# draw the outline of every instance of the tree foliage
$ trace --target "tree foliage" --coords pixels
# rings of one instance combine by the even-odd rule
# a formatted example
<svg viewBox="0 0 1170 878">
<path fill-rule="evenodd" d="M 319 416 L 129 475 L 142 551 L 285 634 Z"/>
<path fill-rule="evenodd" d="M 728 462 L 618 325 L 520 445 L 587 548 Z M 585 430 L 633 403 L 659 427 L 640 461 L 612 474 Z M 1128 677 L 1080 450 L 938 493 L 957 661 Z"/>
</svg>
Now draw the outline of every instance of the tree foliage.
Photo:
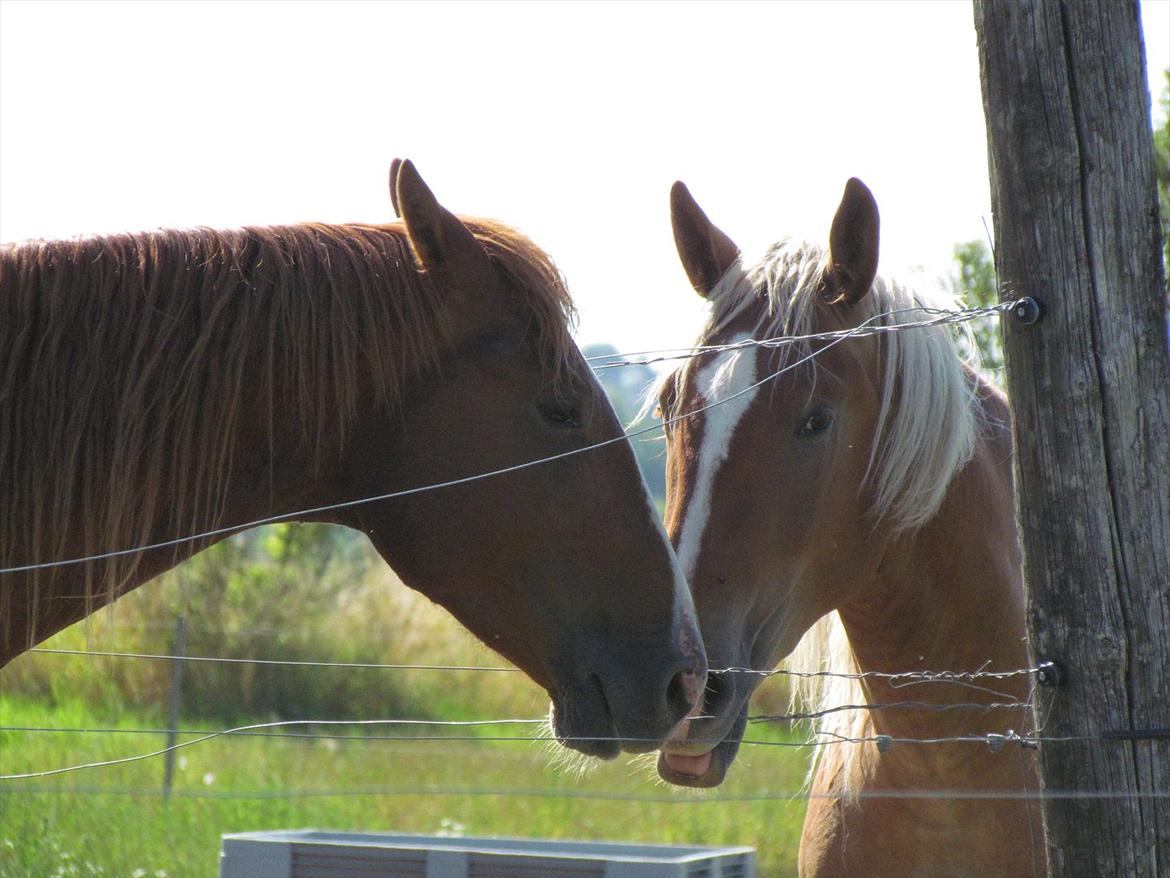
<svg viewBox="0 0 1170 878">
<path fill-rule="evenodd" d="M 993 256 L 987 244 L 979 239 L 955 245 L 953 266 L 950 281 L 952 291 L 971 306 L 986 306 L 999 302 L 1000 298 Z M 1170 68 L 1163 72 L 1166 84 L 1160 96 L 1158 111 L 1155 115 L 1153 134 L 1164 267 L 1170 278 Z M 971 327 L 982 370 L 998 383 L 1002 383 L 1003 357 L 1002 334 L 998 321 L 987 320 L 974 322 Z"/>
<path fill-rule="evenodd" d="M 953 251 L 953 265 L 949 282 L 953 293 L 967 306 L 986 307 L 1001 301 L 993 255 L 987 244 L 979 239 L 956 244 Z M 988 318 L 972 321 L 969 325 L 979 370 L 989 379 L 1002 386 L 1004 364 L 1002 327 L 999 319 Z M 1164 229 L 1170 224 L 1170 209 L 1168 205 L 1167 184 L 1159 177 L 1159 195 L 1162 205 L 1162 221 Z M 1166 259 L 1170 261 L 1170 251 L 1166 251 Z"/>
<path fill-rule="evenodd" d="M 987 244 L 978 239 L 954 245 L 954 263 L 950 280 L 952 291 L 967 305 L 984 307 L 997 303 L 1000 299 L 993 257 Z M 990 319 L 975 320 L 970 324 L 971 336 L 977 350 L 980 369 L 999 384 L 1003 366 L 1002 332 L 998 320 Z"/>
</svg>

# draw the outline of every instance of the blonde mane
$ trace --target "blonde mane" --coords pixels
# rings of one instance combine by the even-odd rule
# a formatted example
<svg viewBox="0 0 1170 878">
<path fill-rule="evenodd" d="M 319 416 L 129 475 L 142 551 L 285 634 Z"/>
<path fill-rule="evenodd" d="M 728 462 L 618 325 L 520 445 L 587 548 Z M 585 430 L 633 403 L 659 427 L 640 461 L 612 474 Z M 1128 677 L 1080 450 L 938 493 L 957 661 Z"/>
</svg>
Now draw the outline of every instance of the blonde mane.
<svg viewBox="0 0 1170 878">
<path fill-rule="evenodd" d="M 974 385 L 948 326 L 936 326 L 883 334 L 879 347 L 881 384 L 879 416 L 865 481 L 875 500 L 870 511 L 875 521 L 886 521 L 898 532 L 915 531 L 936 515 L 952 478 L 972 457 L 978 428 Z M 827 253 L 818 246 L 784 240 L 772 246 L 759 263 L 748 269 L 733 265 L 710 294 L 712 312 L 703 337 L 710 337 L 750 307 L 760 310 L 754 337 L 804 336 L 824 330 L 825 308 L 819 285 L 827 267 Z M 920 309 L 954 308 L 954 302 L 941 296 L 928 298 L 878 276 L 868 294 L 855 308 L 854 321 L 872 326 L 890 326 L 920 321 L 927 315 Z M 815 348 L 807 341 L 782 348 L 787 363 L 810 355 Z"/>
<path fill-rule="evenodd" d="M 171 230 L 60 241 L 30 241 L 0 249 L 0 566 L 31 564 L 140 546 L 161 532 L 175 537 L 221 523 L 225 486 L 251 462 L 232 459 L 244 418 L 267 425 L 268 436 L 247 437 L 260 449 L 272 447 L 277 419 L 320 450 L 327 439 L 334 447 L 359 412 L 374 404 L 393 406 L 413 377 L 437 364 L 464 318 L 417 268 L 402 225 L 304 225 L 266 228 Z M 561 277 L 547 256 L 523 236 L 498 222 L 464 220 L 517 295 L 517 311 L 529 314 L 550 368 L 562 372 L 574 347 L 567 329 L 573 307 Z M 88 564 L 84 573 L 86 599 L 118 593 L 133 576 L 139 560 L 133 553 L 104 567 L 98 582 Z M 0 591 L 0 618 L 8 614 L 12 583 Z M 71 567 L 71 593 L 80 594 L 81 571 Z"/>
<path fill-rule="evenodd" d="M 879 414 L 863 487 L 873 499 L 869 512 L 874 523 L 885 522 L 893 533 L 911 533 L 935 517 L 953 478 L 972 457 L 981 425 L 974 373 L 967 368 L 951 328 L 943 325 L 882 334 L 877 345 L 880 382 Z M 746 269 L 737 261 L 710 293 L 711 311 L 702 337 L 705 341 L 748 311 L 759 311 L 754 337 L 804 336 L 840 326 L 824 326 L 828 310 L 820 291 L 827 266 L 828 252 L 814 245 L 783 240 L 772 246 L 760 262 Z M 839 674 L 857 673 L 857 661 L 836 611 L 821 618 L 804 636 L 785 664 L 800 674 L 830 671 Z M 917 322 L 927 316 L 920 308 L 954 308 L 954 301 L 941 296 L 929 298 L 879 277 L 851 317 L 851 322 L 885 326 Z M 836 677 L 794 677 L 793 704 L 798 710 L 821 711 L 836 705 L 865 702 L 861 681 Z M 863 737 L 869 716 L 863 711 L 840 711 L 826 714 L 817 731 L 852 738 Z M 811 342 L 801 342 L 781 349 L 785 363 L 801 359 L 816 350 Z M 851 760 L 857 748 L 834 748 L 834 759 Z M 811 368 L 820 368 L 813 358 Z"/>
</svg>

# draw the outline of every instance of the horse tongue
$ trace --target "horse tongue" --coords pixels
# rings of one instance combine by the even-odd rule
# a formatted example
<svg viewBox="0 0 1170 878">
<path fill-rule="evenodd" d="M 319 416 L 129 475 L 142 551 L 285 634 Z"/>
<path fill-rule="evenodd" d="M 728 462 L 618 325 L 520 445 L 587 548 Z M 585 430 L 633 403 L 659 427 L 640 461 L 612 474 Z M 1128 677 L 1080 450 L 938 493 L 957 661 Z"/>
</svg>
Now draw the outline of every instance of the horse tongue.
<svg viewBox="0 0 1170 878">
<path fill-rule="evenodd" d="M 706 774 L 712 763 L 712 752 L 710 751 L 699 756 L 689 756 L 667 753 L 663 754 L 667 766 L 676 773 L 693 777 L 701 777 Z"/>
</svg>

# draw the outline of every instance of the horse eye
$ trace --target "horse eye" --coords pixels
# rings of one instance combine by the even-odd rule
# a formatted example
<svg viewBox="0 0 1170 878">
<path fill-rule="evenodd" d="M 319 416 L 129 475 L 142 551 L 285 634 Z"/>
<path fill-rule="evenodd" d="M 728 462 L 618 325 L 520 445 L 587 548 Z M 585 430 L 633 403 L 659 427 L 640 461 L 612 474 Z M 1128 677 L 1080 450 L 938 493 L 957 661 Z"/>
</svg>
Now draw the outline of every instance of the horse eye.
<svg viewBox="0 0 1170 878">
<path fill-rule="evenodd" d="M 833 422 L 833 412 L 827 408 L 817 408 L 808 413 L 798 432 L 800 437 L 812 437 L 822 434 L 827 431 Z"/>
<path fill-rule="evenodd" d="M 574 406 L 565 402 L 556 401 L 539 404 L 539 410 L 543 418 L 548 422 L 558 427 L 577 428 L 581 427 L 581 419 L 579 410 Z"/>
</svg>

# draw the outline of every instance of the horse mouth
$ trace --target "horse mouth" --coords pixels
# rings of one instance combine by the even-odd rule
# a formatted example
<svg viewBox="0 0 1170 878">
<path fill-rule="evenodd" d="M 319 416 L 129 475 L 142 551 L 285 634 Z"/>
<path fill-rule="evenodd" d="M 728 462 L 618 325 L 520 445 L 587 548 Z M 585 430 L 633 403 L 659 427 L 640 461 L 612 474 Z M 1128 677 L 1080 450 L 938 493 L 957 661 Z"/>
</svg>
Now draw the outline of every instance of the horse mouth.
<svg viewBox="0 0 1170 878">
<path fill-rule="evenodd" d="M 564 746 L 588 756 L 609 760 L 615 759 L 620 753 L 638 754 L 650 752 L 661 746 L 666 733 L 660 732 L 656 736 L 650 728 L 641 733 L 637 730 L 620 729 L 600 681 L 592 675 L 588 680 L 551 696 L 550 721 L 555 739 Z"/>
<path fill-rule="evenodd" d="M 616 758 L 621 750 L 621 745 L 610 709 L 601 686 L 596 683 L 570 692 L 551 694 L 550 721 L 555 739 L 562 745 L 585 755 L 608 760 Z"/>
<path fill-rule="evenodd" d="M 674 785 L 695 788 L 709 788 L 718 786 L 723 782 L 738 753 L 747 720 L 746 704 L 724 737 L 713 748 L 697 754 L 680 742 L 665 745 L 659 755 L 657 762 L 657 770 L 661 779 Z"/>
</svg>

